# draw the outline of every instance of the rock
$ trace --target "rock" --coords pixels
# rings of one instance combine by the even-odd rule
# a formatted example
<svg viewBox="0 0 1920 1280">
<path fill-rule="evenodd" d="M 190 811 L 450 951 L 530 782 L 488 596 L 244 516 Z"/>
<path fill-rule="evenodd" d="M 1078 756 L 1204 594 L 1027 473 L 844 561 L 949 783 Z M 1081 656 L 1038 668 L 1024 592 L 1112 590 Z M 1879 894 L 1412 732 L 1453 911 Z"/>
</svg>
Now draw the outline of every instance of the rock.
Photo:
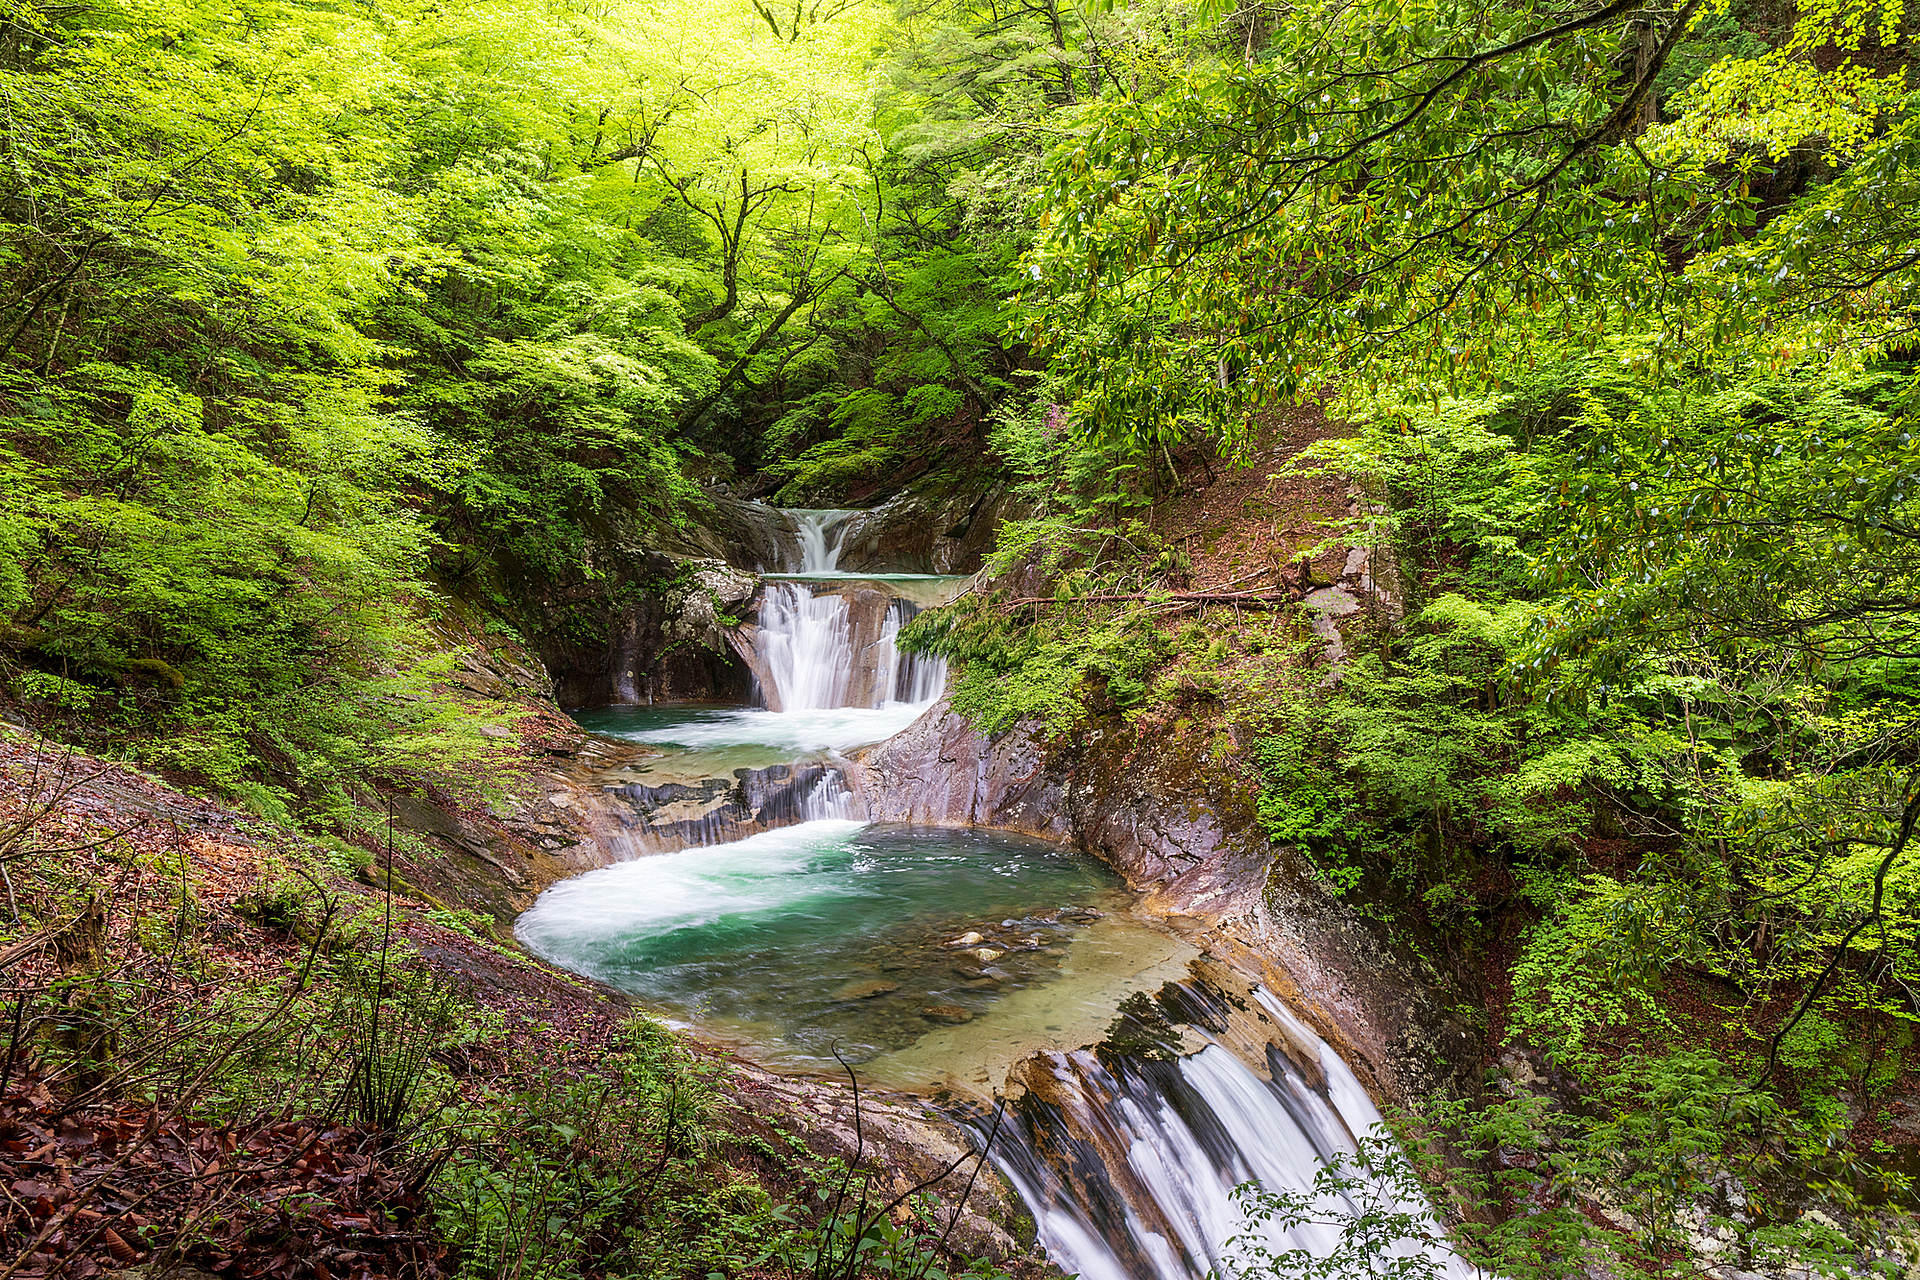
<svg viewBox="0 0 1920 1280">
<path fill-rule="evenodd" d="M 983 964 L 989 964 L 998 959 L 1006 953 L 1002 950 L 984 946 L 974 948 L 966 953 L 975 957 Z"/>
<path fill-rule="evenodd" d="M 480 736 L 491 739 L 509 739 L 514 736 L 513 732 L 505 726 L 488 724 L 479 726 L 476 731 Z"/>
<path fill-rule="evenodd" d="M 751 599 L 759 585 L 755 577 L 720 563 L 696 571 L 693 576 L 694 582 L 723 606 L 742 606 Z"/>
<path fill-rule="evenodd" d="M 955 974 L 968 981 L 977 981 L 984 977 L 984 970 L 971 964 L 960 963 L 953 966 L 952 970 Z"/>
<path fill-rule="evenodd" d="M 934 1021 L 952 1024 L 961 1024 L 972 1020 L 973 1014 L 960 1006 L 948 1005 L 924 1006 L 920 1011 L 922 1017 Z"/>
<path fill-rule="evenodd" d="M 868 980 L 849 983 L 838 990 L 834 995 L 835 1000 L 850 1000 L 869 999 L 890 993 L 899 989 L 898 983 L 881 980 Z"/>
<path fill-rule="evenodd" d="M 571 808 L 574 802 L 573 796 L 565 792 L 556 792 L 548 796 L 548 800 L 554 807 L 564 809 Z"/>
<path fill-rule="evenodd" d="M 950 948 L 969 947 L 977 946 L 985 941 L 984 936 L 976 931 L 970 931 L 948 941 L 945 945 Z"/>
<path fill-rule="evenodd" d="M 1061 919 L 1082 923 L 1096 921 L 1104 917 L 1105 913 L 1089 907 L 1069 907 L 1061 910 L 1059 914 Z"/>
<path fill-rule="evenodd" d="M 907 959 L 899 957 L 889 957 L 879 960 L 876 967 L 882 972 L 898 972 L 914 968 L 913 962 Z"/>
<path fill-rule="evenodd" d="M 1009 972 L 996 966 L 988 966 L 981 971 L 984 977 L 997 983 L 1005 983 L 1013 980 L 1013 975 Z"/>
</svg>

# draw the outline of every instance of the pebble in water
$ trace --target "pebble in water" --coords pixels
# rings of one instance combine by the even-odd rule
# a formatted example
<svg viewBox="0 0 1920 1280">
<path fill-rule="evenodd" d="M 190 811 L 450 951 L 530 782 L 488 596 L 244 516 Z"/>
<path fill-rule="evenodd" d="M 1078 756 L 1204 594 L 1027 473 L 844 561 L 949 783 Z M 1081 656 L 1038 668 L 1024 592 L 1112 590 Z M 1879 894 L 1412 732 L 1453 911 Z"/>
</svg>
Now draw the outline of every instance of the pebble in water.
<svg viewBox="0 0 1920 1280">
<path fill-rule="evenodd" d="M 934 1005 L 924 1007 L 920 1010 L 921 1016 L 929 1020 L 952 1024 L 959 1024 L 971 1021 L 974 1015 L 963 1007 L 952 1005 Z"/>
</svg>

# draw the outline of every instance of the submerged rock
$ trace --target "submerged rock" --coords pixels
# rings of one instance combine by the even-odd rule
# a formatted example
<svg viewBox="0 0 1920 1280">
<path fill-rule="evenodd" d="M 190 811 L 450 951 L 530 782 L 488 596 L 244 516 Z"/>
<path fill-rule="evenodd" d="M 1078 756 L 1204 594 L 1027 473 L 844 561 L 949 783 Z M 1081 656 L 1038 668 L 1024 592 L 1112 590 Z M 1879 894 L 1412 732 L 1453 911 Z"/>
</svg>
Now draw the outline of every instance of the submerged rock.
<svg viewBox="0 0 1920 1280">
<path fill-rule="evenodd" d="M 850 1000 L 869 999 L 890 993 L 899 989 L 898 983 L 881 980 L 868 980 L 849 983 L 838 990 L 833 997 L 837 1000 Z"/>
<path fill-rule="evenodd" d="M 949 947 L 972 947 L 977 946 L 985 941 L 984 936 L 976 931 L 970 931 L 948 941 L 945 945 Z"/>
<path fill-rule="evenodd" d="M 964 1008 L 953 1005 L 935 1005 L 923 1007 L 920 1011 L 921 1016 L 929 1020 L 952 1024 L 962 1024 L 972 1020 L 973 1014 Z"/>
</svg>

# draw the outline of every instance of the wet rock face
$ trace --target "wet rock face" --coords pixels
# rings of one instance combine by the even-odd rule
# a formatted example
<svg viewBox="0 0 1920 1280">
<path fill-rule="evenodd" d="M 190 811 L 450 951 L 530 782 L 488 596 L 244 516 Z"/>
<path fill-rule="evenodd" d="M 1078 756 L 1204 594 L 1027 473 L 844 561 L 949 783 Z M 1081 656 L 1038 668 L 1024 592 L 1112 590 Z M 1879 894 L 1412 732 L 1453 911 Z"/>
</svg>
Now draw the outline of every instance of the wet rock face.
<svg viewBox="0 0 1920 1280">
<path fill-rule="evenodd" d="M 751 696 L 752 676 L 729 640 L 729 630 L 719 621 L 725 603 L 704 590 L 668 589 L 659 591 L 637 587 L 616 613 L 607 637 L 589 635 L 576 639 L 559 632 L 542 637 L 541 649 L 553 676 L 556 701 L 568 707 L 647 703 L 654 701 L 715 701 L 746 702 Z"/>
<path fill-rule="evenodd" d="M 1469 1075 L 1477 1064 L 1478 1041 L 1456 1011 L 1466 1003 L 1445 974 L 1328 895 L 1298 860 L 1269 845 L 1259 827 L 1250 789 L 1205 758 L 1204 749 L 1131 729 L 1117 716 L 1099 717 L 1072 742 L 1045 743 L 1031 725 L 991 738 L 979 734 L 941 701 L 897 737 L 859 753 L 847 779 L 875 821 L 984 826 L 1073 843 L 1107 862 L 1146 897 L 1145 906 L 1203 934 L 1199 939 L 1288 1001 L 1348 1060 L 1377 1096 L 1408 1099 Z"/>
<path fill-rule="evenodd" d="M 1123 728 L 1092 727 L 1077 743 L 1047 746 L 1028 725 L 989 740 L 941 702 L 898 736 L 863 753 L 850 781 L 874 820 L 991 827 L 1076 843 L 1118 870 L 1133 888 L 1152 894 L 1150 906 L 1167 914 L 1215 917 L 1242 913 L 1259 899 L 1271 853 L 1255 827 L 1246 797 L 1195 794 L 1203 775 L 1191 760 L 1164 742 L 1144 743 Z"/>
<path fill-rule="evenodd" d="M 1060 841 L 1073 841 L 1077 835 L 1068 806 L 1066 780 L 1048 766 L 1047 754 L 1032 734 L 1018 730 L 992 740 L 980 734 L 942 701 L 895 737 L 861 753 L 849 776 L 849 787 L 863 797 L 871 820 L 936 825 L 977 825 Z"/>
<path fill-rule="evenodd" d="M 839 568 L 852 572 L 881 572 L 967 574 L 977 571 L 985 554 L 993 549 L 998 523 L 1010 513 L 1011 499 L 1005 487 L 996 486 L 937 497 L 910 495 L 853 517 L 839 539 Z"/>
<path fill-rule="evenodd" d="M 659 786 L 632 784 L 604 788 L 598 835 L 621 858 L 729 842 L 802 819 L 805 801 L 834 770 L 818 764 L 735 770 L 732 779 L 708 778 L 694 784 L 669 783 Z"/>
<path fill-rule="evenodd" d="M 791 535 L 783 516 L 769 507 L 716 496 L 687 528 L 644 532 L 615 525 L 598 535 L 576 580 L 535 582 L 521 587 L 524 631 L 533 638 L 552 680 L 554 697 L 563 707 L 647 702 L 656 700 L 747 701 L 753 679 L 731 644 L 732 621 L 745 613 L 757 584 L 753 573 L 777 568 Z"/>
<path fill-rule="evenodd" d="M 697 514 L 694 525 L 666 532 L 659 546 L 677 558 L 720 560 L 737 570 L 753 573 L 777 571 L 791 536 L 790 525 L 775 508 L 718 494 L 708 494 L 709 509 Z"/>
</svg>

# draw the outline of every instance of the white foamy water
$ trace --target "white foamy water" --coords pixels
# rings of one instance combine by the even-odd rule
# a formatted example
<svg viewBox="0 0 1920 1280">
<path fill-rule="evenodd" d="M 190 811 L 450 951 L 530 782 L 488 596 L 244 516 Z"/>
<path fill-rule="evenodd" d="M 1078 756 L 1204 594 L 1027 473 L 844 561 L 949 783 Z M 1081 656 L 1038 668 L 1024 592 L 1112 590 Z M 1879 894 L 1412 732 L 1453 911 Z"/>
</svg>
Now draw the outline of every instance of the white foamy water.
<svg viewBox="0 0 1920 1280">
<path fill-rule="evenodd" d="M 1125 1153 L 1125 1170 L 1111 1171 L 1108 1189 L 1064 1183 L 1032 1147 L 1032 1137 L 1003 1130 L 991 1155 L 1035 1215 L 1041 1241 L 1056 1264 L 1085 1280 L 1193 1280 L 1240 1275 L 1248 1256 L 1229 1242 L 1254 1240 L 1275 1255 L 1293 1248 L 1328 1257 L 1341 1245 L 1340 1219 L 1365 1207 L 1344 1199 L 1320 1202 L 1324 1219 L 1288 1228 L 1250 1225 L 1233 1191 L 1251 1181 L 1273 1191 L 1309 1192 L 1324 1161 L 1356 1150 L 1355 1135 L 1370 1135 L 1380 1121 L 1379 1113 L 1346 1064 L 1315 1033 L 1268 993 L 1256 996 L 1299 1043 L 1316 1051 L 1325 1086 L 1323 1093 L 1279 1057 L 1273 1080 L 1263 1079 L 1232 1053 L 1215 1043 L 1165 1066 L 1114 1074 L 1088 1051 L 1057 1057 L 1055 1076 L 1068 1085 L 1069 1109 Z M 1387 1211 L 1405 1213 L 1433 1238 L 1445 1235 L 1426 1205 L 1402 1199 L 1392 1187 L 1368 1185 L 1365 1197 Z M 1431 1258 L 1451 1280 L 1468 1280 L 1481 1274 L 1440 1245 L 1427 1245 Z M 1394 1251 L 1412 1257 L 1424 1247 L 1409 1241 Z M 1131 1185 L 1133 1196 L 1115 1195 L 1111 1185 Z"/>
<path fill-rule="evenodd" d="M 860 832 L 866 824 L 852 819 L 821 819 L 764 832 L 732 843 L 640 858 L 592 871 L 551 886 L 516 922 L 515 933 L 533 951 L 600 980 L 617 982 L 618 975 L 598 960 L 611 942 L 630 937 L 656 936 L 713 925 L 728 918 L 755 916 L 775 909 L 802 909 L 819 898 L 847 896 L 845 883 L 806 874 L 822 853 Z"/>
<path fill-rule="evenodd" d="M 781 712 L 752 709 L 698 709 L 673 722 L 661 724 L 657 716 L 641 727 L 622 727 L 614 716 L 604 714 L 589 723 L 596 731 L 628 741 L 700 751 L 749 746 L 766 748 L 770 754 L 802 757 L 828 751 L 843 751 L 885 740 L 906 727 L 930 706 L 932 699 L 924 703 L 891 703 L 878 708 L 837 708 Z"/>
<path fill-rule="evenodd" d="M 797 535 L 798 573 L 812 575 L 837 573 L 841 539 L 850 520 L 860 513 L 854 510 L 838 509 L 806 509 L 790 508 L 784 512 L 794 523 Z"/>
</svg>

